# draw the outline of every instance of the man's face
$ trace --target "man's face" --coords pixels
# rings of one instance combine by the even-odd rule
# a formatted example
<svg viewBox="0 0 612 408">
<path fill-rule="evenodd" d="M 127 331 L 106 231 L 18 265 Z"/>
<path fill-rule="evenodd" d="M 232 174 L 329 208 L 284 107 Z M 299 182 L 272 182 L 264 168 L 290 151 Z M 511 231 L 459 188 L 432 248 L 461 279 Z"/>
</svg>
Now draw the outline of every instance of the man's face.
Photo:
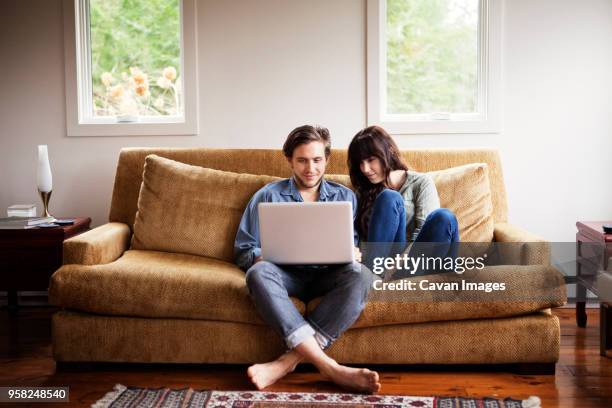
<svg viewBox="0 0 612 408">
<path fill-rule="evenodd" d="M 325 147 L 323 142 L 314 141 L 307 144 L 300 145 L 294 149 L 292 157 L 288 159 L 290 166 L 292 168 L 297 185 L 302 188 L 313 188 L 318 185 L 325 172 L 327 161 L 325 154 Z"/>
</svg>

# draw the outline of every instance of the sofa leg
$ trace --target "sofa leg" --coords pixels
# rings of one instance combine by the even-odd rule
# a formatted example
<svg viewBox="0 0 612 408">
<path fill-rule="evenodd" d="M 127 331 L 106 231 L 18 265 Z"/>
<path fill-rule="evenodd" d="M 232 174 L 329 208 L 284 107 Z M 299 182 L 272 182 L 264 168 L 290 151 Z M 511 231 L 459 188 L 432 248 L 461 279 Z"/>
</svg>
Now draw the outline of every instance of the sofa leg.
<svg viewBox="0 0 612 408">
<path fill-rule="evenodd" d="M 521 375 L 555 375 L 556 363 L 517 363 L 516 366 L 517 373 Z"/>
</svg>

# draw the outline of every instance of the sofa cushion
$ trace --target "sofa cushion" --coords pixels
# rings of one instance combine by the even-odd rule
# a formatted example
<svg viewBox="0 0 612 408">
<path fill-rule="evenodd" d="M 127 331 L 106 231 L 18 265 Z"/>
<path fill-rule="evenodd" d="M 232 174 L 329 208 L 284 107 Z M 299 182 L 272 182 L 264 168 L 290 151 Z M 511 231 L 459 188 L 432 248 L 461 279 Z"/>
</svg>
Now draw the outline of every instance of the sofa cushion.
<svg viewBox="0 0 612 408">
<path fill-rule="evenodd" d="M 354 189 L 350 179 L 350 176 L 343 174 L 326 174 L 325 176 L 325 180 L 335 182 L 341 184 L 350 189 L 354 191 Z"/>
<path fill-rule="evenodd" d="M 240 173 L 261 174 L 282 177 L 290 177 L 291 171 L 281 149 L 225 149 L 197 148 L 132 147 L 121 149 L 119 156 L 108 221 L 125 223 L 133 228 L 139 192 L 141 186 L 145 157 L 154 154 L 185 163 L 215 169 Z M 470 163 L 488 163 L 495 222 L 507 222 L 507 201 L 500 154 L 495 149 L 471 149 L 437 149 L 401 150 L 401 155 L 415 171 L 426 172 L 450 168 Z M 330 174 L 347 174 L 347 149 L 333 149 L 326 170 Z"/>
<path fill-rule="evenodd" d="M 261 325 L 265 324 L 259 317 L 248 294 L 244 273 L 233 264 L 196 256 L 150 251 L 129 250 L 115 262 L 102 265 L 65 265 L 52 275 L 49 290 L 50 301 L 60 307 L 97 314 L 159 318 L 179 318 L 234 322 Z M 507 290 L 503 293 L 464 292 L 460 293 L 449 292 L 450 297 L 441 297 L 440 293 L 423 291 L 395 293 L 372 291 L 368 304 L 354 327 L 370 327 L 409 323 L 503 317 L 527 314 L 539 310 L 562 305 L 565 301 L 565 288 L 562 275 L 554 268 L 547 266 L 498 266 L 484 268 L 475 275 L 469 271 L 462 275 L 436 275 L 426 278 L 433 282 L 455 278 L 487 282 L 507 282 Z M 305 305 L 297 299 L 292 299 L 301 314 L 305 312 Z M 316 298 L 307 305 L 311 311 L 319 302 Z"/>
<path fill-rule="evenodd" d="M 197 256 L 150 251 L 129 250 L 120 258 L 112 263 L 100 265 L 65 265 L 53 274 L 50 282 L 49 295 L 52 303 L 61 307 L 98 314 L 127 316 L 183 318 L 263 324 L 257 313 L 249 296 L 244 272 L 232 263 Z M 297 299 L 293 299 L 296 306 L 302 313 L 305 309 L 305 305 Z"/>
<path fill-rule="evenodd" d="M 493 239 L 494 221 L 487 165 L 483 163 L 474 163 L 428 173 L 433 179 L 440 198 L 441 207 L 450 209 L 456 215 L 459 225 L 461 242 L 491 242 Z M 331 174 L 326 175 L 326 179 L 340 183 L 352 189 L 349 175 Z"/>
<path fill-rule="evenodd" d="M 276 359 L 284 350 L 282 342 L 269 327 L 236 323 L 177 319 L 152 319 L 129 317 L 103 316 L 71 311 L 59 311 L 53 317 L 53 356 L 56 361 L 92 361 L 144 363 L 251 364 Z M 329 350 L 329 355 L 340 363 L 365 364 L 486 364 L 549 362 L 554 363 L 559 358 L 559 319 L 547 313 L 541 312 L 525 316 L 500 319 L 471 320 L 387 326 L 364 329 L 350 329 Z M 284 404 L 286 408 L 312 406 L 296 402 Z M 409 406 L 405 404 L 379 405 L 386 407 Z M 430 379 L 425 377 L 428 387 L 432 386 Z M 347 403 L 346 407 L 358 405 Z"/>
<path fill-rule="evenodd" d="M 410 291 L 388 290 L 371 290 L 366 308 L 352 328 L 358 328 L 413 323 L 474 319 L 499 318 L 530 314 L 534 312 L 563 305 L 566 301 L 566 288 L 563 275 L 552 266 L 527 266 L 505 265 L 485 267 L 481 270 L 470 270 L 461 275 L 454 272 L 427 276 L 415 276 L 406 280 L 415 282 L 418 288 L 420 280 L 427 280 L 427 283 L 456 282 L 461 289 L 461 280 L 472 283 L 505 283 L 505 290 L 501 291 L 437 290 L 418 290 Z M 321 299 L 316 299 L 308 303 L 307 310 L 311 311 Z"/>
<path fill-rule="evenodd" d="M 459 224 L 461 242 L 491 242 L 493 238 L 494 225 L 493 210 L 487 164 L 482 163 L 475 163 L 428 173 L 433 179 L 439 194 L 441 207 L 447 208 L 455 214 Z"/>
<path fill-rule="evenodd" d="M 280 178 L 269 176 L 233 173 L 189 165 L 153 155 L 146 156 L 142 187 L 140 191 L 132 241 L 132 249 L 153 250 L 204 256 L 229 262 L 233 262 L 233 245 L 237 230 L 243 211 L 253 194 L 266 184 Z"/>
</svg>

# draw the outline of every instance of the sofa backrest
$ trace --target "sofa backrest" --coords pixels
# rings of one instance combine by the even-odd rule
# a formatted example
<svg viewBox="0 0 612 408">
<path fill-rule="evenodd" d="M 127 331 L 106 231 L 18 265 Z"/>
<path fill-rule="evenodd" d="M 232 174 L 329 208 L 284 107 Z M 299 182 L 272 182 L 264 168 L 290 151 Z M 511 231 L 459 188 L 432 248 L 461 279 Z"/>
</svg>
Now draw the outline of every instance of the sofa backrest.
<svg viewBox="0 0 612 408">
<path fill-rule="evenodd" d="M 220 149 L 198 148 L 125 148 L 120 151 L 114 186 L 109 217 L 109 221 L 126 223 L 133 228 L 145 159 L 146 155 L 153 154 L 193 165 L 240 173 L 263 174 L 282 177 L 289 177 L 291 172 L 281 150 L 263 149 Z M 439 170 L 471 163 L 484 163 L 488 164 L 494 218 L 495 222 L 507 222 L 507 200 L 500 158 L 497 150 L 487 149 L 454 149 L 450 150 L 418 150 L 402 151 L 403 156 L 411 168 L 417 171 L 424 172 Z M 348 174 L 346 162 L 347 150 L 333 149 L 327 169 L 327 174 Z"/>
</svg>

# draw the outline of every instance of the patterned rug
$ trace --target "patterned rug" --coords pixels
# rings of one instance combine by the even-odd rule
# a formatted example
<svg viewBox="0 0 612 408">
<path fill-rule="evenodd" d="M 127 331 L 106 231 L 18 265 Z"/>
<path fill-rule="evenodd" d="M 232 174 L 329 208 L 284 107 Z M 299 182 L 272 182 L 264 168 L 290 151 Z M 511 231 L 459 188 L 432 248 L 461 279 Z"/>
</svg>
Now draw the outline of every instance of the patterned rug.
<svg viewBox="0 0 612 408">
<path fill-rule="evenodd" d="M 214 391 L 186 389 L 148 388 L 126 387 L 118 383 L 114 389 L 93 405 L 94 408 L 155 407 L 165 408 L 174 407 L 178 408 L 189 407 L 218 408 L 344 408 L 501 408 L 540 408 L 540 398 L 532 397 L 526 400 L 516 400 L 509 398 L 502 400 L 487 398 L 480 399 L 459 397 L 431 397 L 388 395 L 367 395 L 332 393 L 294 393 L 272 392 L 238 391 Z"/>
</svg>

